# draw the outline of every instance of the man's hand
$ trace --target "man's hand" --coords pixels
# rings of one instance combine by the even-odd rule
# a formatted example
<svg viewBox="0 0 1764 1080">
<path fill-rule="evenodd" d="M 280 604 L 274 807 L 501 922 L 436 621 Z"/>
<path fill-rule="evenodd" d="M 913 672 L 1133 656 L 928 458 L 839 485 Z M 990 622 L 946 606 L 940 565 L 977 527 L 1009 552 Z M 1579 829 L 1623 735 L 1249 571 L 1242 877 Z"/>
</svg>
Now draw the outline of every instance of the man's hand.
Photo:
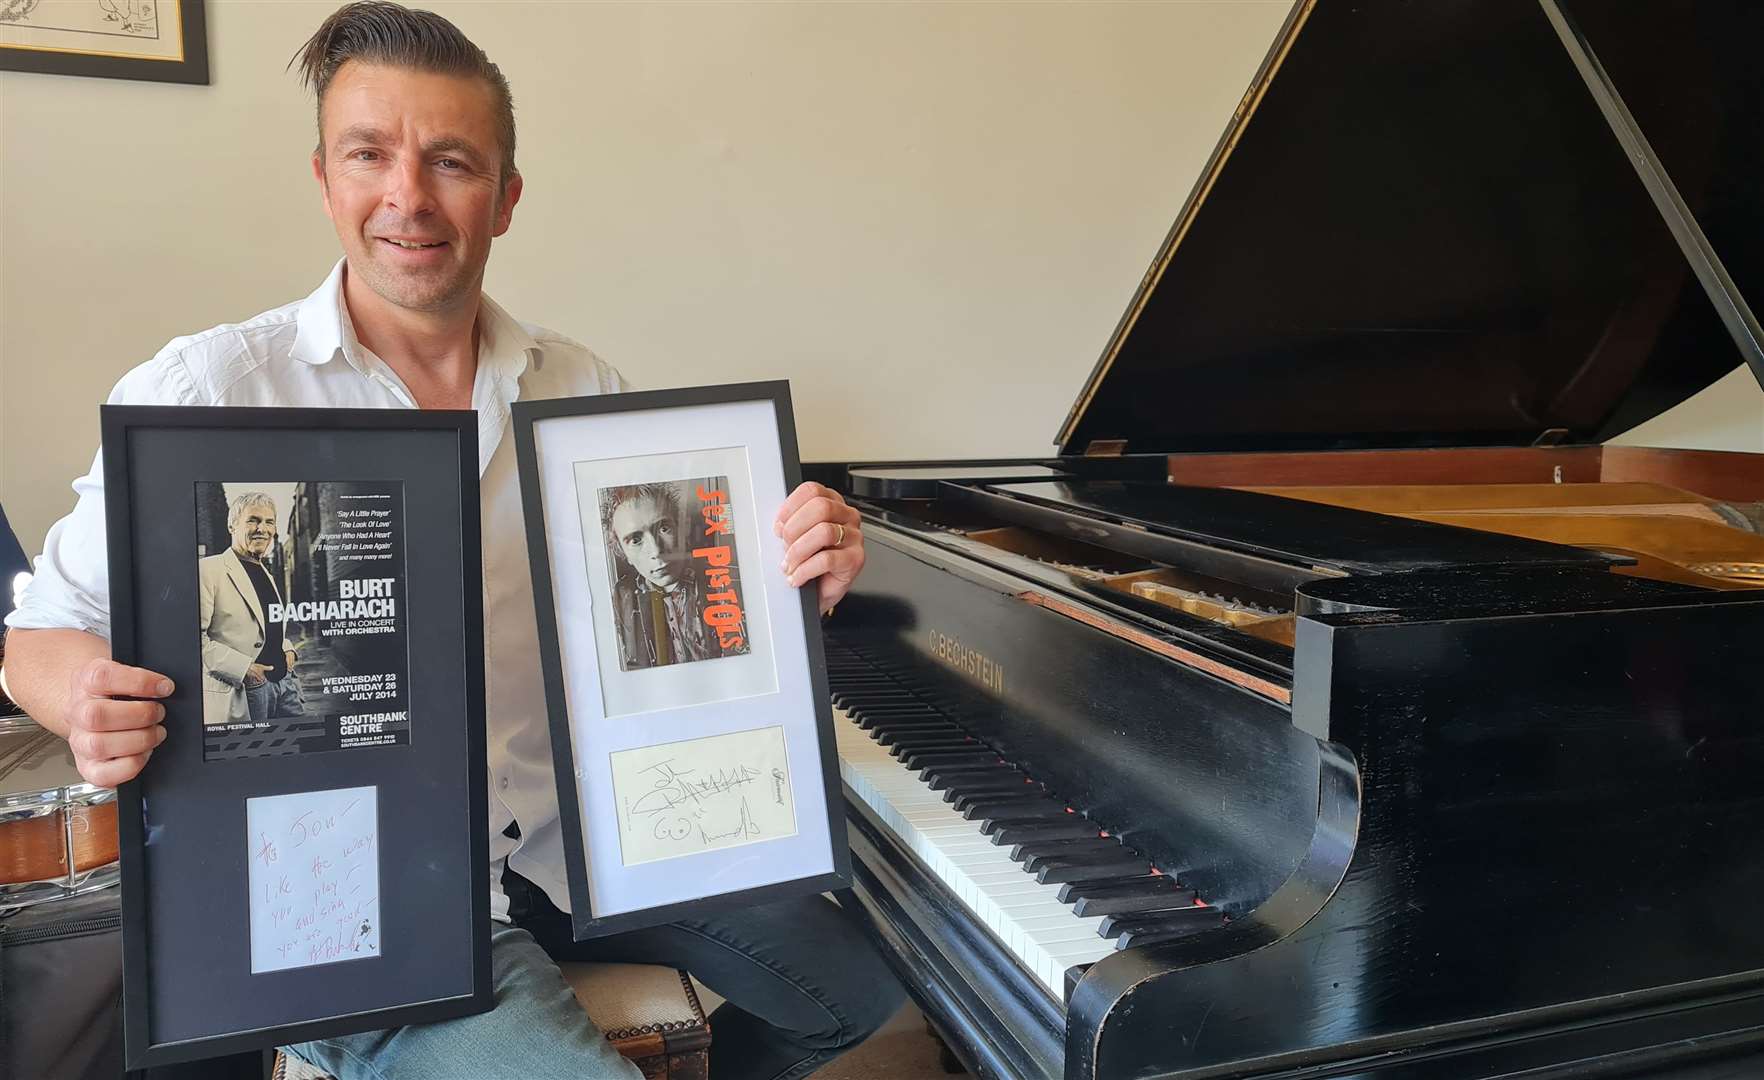
<svg viewBox="0 0 1764 1080">
<path fill-rule="evenodd" d="M 165 708 L 158 700 L 172 693 L 172 681 L 154 672 L 95 657 L 73 670 L 69 688 L 66 736 L 81 775 L 92 784 L 112 788 L 138 775 L 153 751 L 166 738 Z"/>
<path fill-rule="evenodd" d="M 858 511 L 847 505 L 838 493 L 815 482 L 805 482 L 792 492 L 775 519 L 774 532 L 785 541 L 786 551 L 782 566 L 791 587 L 819 578 L 818 609 L 828 612 L 847 594 L 866 561 Z"/>
<path fill-rule="evenodd" d="M 242 678 L 243 686 L 253 688 L 263 685 L 267 680 L 267 674 L 272 668 L 268 665 L 253 662 L 248 667 Z"/>
</svg>

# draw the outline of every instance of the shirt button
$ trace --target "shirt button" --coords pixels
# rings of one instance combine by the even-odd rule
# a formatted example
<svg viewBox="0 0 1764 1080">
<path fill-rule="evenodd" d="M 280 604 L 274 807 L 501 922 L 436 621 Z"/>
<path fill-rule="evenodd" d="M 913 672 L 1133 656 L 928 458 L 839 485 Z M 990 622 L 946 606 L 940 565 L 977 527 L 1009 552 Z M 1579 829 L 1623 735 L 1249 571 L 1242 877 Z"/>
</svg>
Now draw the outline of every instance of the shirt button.
<svg viewBox="0 0 1764 1080">
<path fill-rule="evenodd" d="M 509 786 L 509 777 L 504 776 L 499 779 L 499 787 L 503 790 L 507 790 Z"/>
</svg>

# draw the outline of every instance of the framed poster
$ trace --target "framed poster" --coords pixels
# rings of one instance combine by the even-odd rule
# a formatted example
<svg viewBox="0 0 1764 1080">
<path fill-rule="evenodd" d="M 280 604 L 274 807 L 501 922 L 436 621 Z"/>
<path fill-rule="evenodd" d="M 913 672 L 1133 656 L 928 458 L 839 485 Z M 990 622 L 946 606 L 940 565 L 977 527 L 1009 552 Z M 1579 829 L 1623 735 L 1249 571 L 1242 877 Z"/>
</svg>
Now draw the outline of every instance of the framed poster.
<svg viewBox="0 0 1764 1080">
<path fill-rule="evenodd" d="M 204 0 L 0 0 L 0 69 L 30 72 L 197 84 L 209 83 Z"/>
<path fill-rule="evenodd" d="M 575 932 L 580 939 L 678 919 L 714 907 L 733 907 L 846 886 L 850 876 L 815 588 L 791 589 L 780 567 L 785 551 L 771 524 L 800 473 L 787 383 L 773 382 L 516 403 L 514 421 Z"/>
<path fill-rule="evenodd" d="M 479 498 L 475 412 L 104 406 L 102 417 L 113 658 L 169 676 L 165 738 L 140 776 L 118 790 L 124 954 L 124 1043 L 129 1068 L 141 1068 L 353 1032 L 452 1018 L 491 1008 Z"/>
</svg>

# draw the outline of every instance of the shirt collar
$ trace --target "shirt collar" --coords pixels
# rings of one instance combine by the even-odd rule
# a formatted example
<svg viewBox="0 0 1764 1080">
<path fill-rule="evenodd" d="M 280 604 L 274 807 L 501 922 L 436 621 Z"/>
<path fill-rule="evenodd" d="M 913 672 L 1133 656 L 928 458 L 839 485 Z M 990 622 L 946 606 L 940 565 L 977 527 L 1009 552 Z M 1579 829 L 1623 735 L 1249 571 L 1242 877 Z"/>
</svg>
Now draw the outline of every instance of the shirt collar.
<svg viewBox="0 0 1764 1080">
<path fill-rule="evenodd" d="M 327 363 L 343 351 L 344 331 L 343 307 L 341 291 L 346 260 L 339 259 L 323 283 L 299 304 L 296 318 L 297 332 L 290 354 L 296 359 L 315 366 Z"/>
<path fill-rule="evenodd" d="M 346 260 L 340 258 L 322 284 L 299 304 L 296 320 L 297 332 L 290 354 L 296 359 L 316 367 L 342 355 L 353 367 L 362 368 L 353 329 L 350 325 L 342 294 Z M 531 364 L 542 364 L 542 351 L 525 329 L 487 295 L 482 295 L 479 313 L 479 363 L 489 368 L 499 384 L 516 385 Z"/>
</svg>

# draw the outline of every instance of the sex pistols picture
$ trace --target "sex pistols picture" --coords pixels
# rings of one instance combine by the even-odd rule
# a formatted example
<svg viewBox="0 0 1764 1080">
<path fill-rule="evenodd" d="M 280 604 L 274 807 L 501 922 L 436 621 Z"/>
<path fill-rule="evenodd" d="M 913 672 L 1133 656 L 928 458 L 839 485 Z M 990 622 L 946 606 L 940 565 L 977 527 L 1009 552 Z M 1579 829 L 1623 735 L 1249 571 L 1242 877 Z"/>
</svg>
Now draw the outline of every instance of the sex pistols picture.
<svg viewBox="0 0 1764 1080">
<path fill-rule="evenodd" d="M 727 476 L 710 477 L 600 487 L 597 496 L 622 671 L 628 671 L 744 655 L 750 650 L 734 536 L 735 514 Z"/>
</svg>

